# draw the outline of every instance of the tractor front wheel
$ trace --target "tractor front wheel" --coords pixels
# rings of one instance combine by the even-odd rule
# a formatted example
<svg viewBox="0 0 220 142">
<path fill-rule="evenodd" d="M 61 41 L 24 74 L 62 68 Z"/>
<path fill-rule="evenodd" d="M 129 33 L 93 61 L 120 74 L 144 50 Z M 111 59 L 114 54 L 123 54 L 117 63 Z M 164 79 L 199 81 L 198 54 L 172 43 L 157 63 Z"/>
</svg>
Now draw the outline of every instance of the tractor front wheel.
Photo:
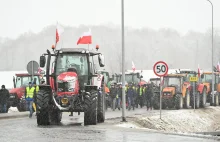
<svg viewBox="0 0 220 142">
<path fill-rule="evenodd" d="M 100 124 L 101 123 L 105 121 L 105 101 L 104 103 L 105 99 L 105 94 L 102 90 L 102 92 L 99 92 L 98 95 L 98 101 L 97 116 L 97 120 Z"/>
<path fill-rule="evenodd" d="M 39 90 L 38 94 L 36 96 L 36 101 L 37 117 L 37 124 L 40 125 L 48 125 L 50 124 L 49 119 L 49 100 L 50 102 L 49 96 L 49 92 L 43 90 Z"/>
<path fill-rule="evenodd" d="M 183 98 L 182 94 L 177 94 L 176 96 L 175 94 L 174 102 L 175 100 L 174 105 L 175 103 L 175 108 L 178 109 L 182 109 L 183 107 Z"/>
<path fill-rule="evenodd" d="M 98 94 L 97 96 L 97 91 L 93 90 L 91 91 L 89 92 L 91 93 L 86 93 L 85 96 L 84 100 L 85 102 L 84 120 L 84 125 L 96 125 L 97 123 L 97 98 Z"/>
<path fill-rule="evenodd" d="M 205 107 L 207 99 L 206 87 L 205 89 L 204 87 L 202 94 L 201 95 L 202 99 L 200 101 L 200 107 L 203 107 L 201 108 Z"/>
</svg>

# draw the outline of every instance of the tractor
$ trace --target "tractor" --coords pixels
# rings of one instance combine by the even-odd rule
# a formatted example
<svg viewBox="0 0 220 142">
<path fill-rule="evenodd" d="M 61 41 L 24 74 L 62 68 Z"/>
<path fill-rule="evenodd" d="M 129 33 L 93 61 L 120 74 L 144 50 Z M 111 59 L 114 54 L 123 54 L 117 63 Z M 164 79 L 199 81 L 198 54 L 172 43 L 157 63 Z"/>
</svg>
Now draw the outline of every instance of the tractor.
<svg viewBox="0 0 220 142">
<path fill-rule="evenodd" d="M 195 95 L 195 108 L 205 107 L 207 101 L 206 97 L 207 99 L 207 89 L 205 85 L 199 81 L 197 81 L 195 85 L 196 90 Z M 193 108 L 194 104 L 194 98 L 192 86 L 193 86 L 192 82 L 190 82 L 190 77 L 196 77 L 198 76 L 196 71 L 190 70 L 179 70 L 180 74 L 186 74 L 187 77 L 186 78 L 184 82 L 186 82 L 184 83 L 191 86 L 189 92 L 190 90 L 190 104 Z"/>
<path fill-rule="evenodd" d="M 36 96 L 37 120 L 37 125 L 44 125 L 57 124 L 61 122 L 62 116 L 62 112 L 77 112 L 80 116 L 80 112 L 84 112 L 84 125 L 95 125 L 105 121 L 105 107 L 104 79 L 103 75 L 95 70 L 95 57 L 98 56 L 98 60 L 100 67 L 104 67 L 104 56 L 98 52 L 98 48 L 96 47 L 97 51 L 89 50 L 82 48 L 63 48 L 56 50 L 52 45 L 53 53 L 47 49 L 47 53 L 43 54 L 40 58 L 40 67 L 45 67 L 46 63 L 46 71 L 45 75 L 46 79 L 46 85 L 39 85 L 39 91 Z M 54 72 L 50 73 L 50 67 L 51 63 L 53 71 Z M 54 57 L 55 61 L 51 62 L 51 57 Z"/>
<path fill-rule="evenodd" d="M 190 85 L 186 84 L 184 81 L 186 77 L 186 75 L 184 74 L 169 74 L 166 76 L 164 76 L 163 81 L 164 83 L 162 91 L 162 107 L 163 109 L 170 108 L 180 109 L 184 107 L 185 108 L 189 108 L 190 104 L 190 96 L 189 92 L 190 88 Z"/>
<path fill-rule="evenodd" d="M 214 96 L 214 105 L 212 102 L 212 72 L 203 72 L 200 79 L 201 79 L 201 83 L 204 84 L 204 85 L 206 89 L 207 98 L 207 102 L 209 102 L 211 106 L 215 106 L 219 105 L 219 101 L 220 85 L 219 72 L 214 72 L 214 76 L 215 80 L 214 90 L 216 90 Z"/>
<path fill-rule="evenodd" d="M 14 88 L 9 91 L 10 95 L 8 102 L 8 108 L 11 107 L 17 107 L 18 111 L 21 112 L 26 111 L 29 109 L 26 106 L 25 95 L 24 97 L 25 87 L 27 87 L 29 83 L 30 82 L 34 79 L 35 80 L 37 85 L 39 85 L 40 81 L 40 74 L 35 74 L 32 79 L 32 75 L 30 75 L 26 73 L 18 73 L 20 74 L 15 74 L 15 77 L 13 77 L 13 82 Z"/>
<path fill-rule="evenodd" d="M 141 78 L 143 78 L 142 74 L 141 76 L 139 72 L 135 73 L 131 72 L 125 72 L 125 82 L 129 84 L 129 83 L 133 83 L 137 85 L 138 85 L 141 80 Z M 119 74 L 119 82 L 122 82 L 122 74 L 123 73 Z"/>
</svg>

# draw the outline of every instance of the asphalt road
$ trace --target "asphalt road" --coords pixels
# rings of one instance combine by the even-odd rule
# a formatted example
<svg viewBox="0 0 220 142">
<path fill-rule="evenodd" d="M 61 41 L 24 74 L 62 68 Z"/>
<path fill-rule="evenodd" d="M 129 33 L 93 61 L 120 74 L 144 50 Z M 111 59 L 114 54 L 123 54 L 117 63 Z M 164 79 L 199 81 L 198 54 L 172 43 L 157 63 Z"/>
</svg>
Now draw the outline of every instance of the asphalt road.
<svg viewBox="0 0 220 142">
<path fill-rule="evenodd" d="M 69 117 L 68 113 L 64 113 L 61 125 L 41 126 L 37 126 L 36 119 L 35 117 L 29 119 L 28 116 L 25 118 L 10 119 L 0 120 L 0 142 L 34 142 L 62 142 L 66 141 L 75 142 L 132 142 L 191 142 L 213 142 L 214 140 L 183 136 L 171 135 L 150 132 L 139 129 L 135 129 L 118 127 L 114 126 L 114 124 L 118 123 L 119 119 L 114 120 L 109 118 L 121 117 L 121 112 L 117 110 L 114 112 L 110 111 L 106 112 L 106 118 L 109 119 L 105 123 L 99 124 L 95 126 L 83 126 L 83 112 L 79 117 L 75 112 L 73 117 Z M 146 113 L 146 109 L 138 109 L 138 110 L 127 112 L 127 116 L 136 114 L 137 115 L 142 113 Z M 151 113 L 155 113 L 153 110 Z"/>
</svg>

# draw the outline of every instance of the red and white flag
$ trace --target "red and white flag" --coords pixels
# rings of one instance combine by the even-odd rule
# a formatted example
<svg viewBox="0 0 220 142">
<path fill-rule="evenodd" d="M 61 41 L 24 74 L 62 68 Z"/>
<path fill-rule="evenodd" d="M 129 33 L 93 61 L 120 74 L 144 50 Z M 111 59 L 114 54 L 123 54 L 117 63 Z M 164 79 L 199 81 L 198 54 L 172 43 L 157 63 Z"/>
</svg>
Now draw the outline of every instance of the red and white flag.
<svg viewBox="0 0 220 142">
<path fill-rule="evenodd" d="M 132 68 L 133 72 L 136 70 L 135 66 L 132 60 Z"/>
<path fill-rule="evenodd" d="M 63 32 L 64 32 L 64 28 L 57 23 L 56 32 L 56 44 L 60 41 L 60 37 Z"/>
<path fill-rule="evenodd" d="M 198 64 L 198 77 L 200 77 L 201 73 L 199 66 Z"/>
<path fill-rule="evenodd" d="M 218 61 L 217 67 L 217 71 L 220 71 L 220 65 Z"/>
<path fill-rule="evenodd" d="M 88 32 L 84 32 L 77 42 L 77 46 L 79 44 L 92 44 L 92 37 L 91 30 L 90 28 Z"/>
</svg>

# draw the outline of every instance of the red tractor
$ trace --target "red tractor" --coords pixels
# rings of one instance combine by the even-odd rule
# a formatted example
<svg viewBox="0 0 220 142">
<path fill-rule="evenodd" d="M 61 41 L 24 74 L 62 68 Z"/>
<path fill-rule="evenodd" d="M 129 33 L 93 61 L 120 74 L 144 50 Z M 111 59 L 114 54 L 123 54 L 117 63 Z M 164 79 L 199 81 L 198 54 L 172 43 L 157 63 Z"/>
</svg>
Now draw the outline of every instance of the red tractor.
<svg viewBox="0 0 220 142">
<path fill-rule="evenodd" d="M 10 95 L 10 97 L 8 101 L 8 108 L 11 107 L 17 107 L 17 108 L 19 112 L 26 111 L 28 110 L 26 106 L 25 95 L 24 97 L 25 87 L 26 87 L 29 85 L 27 84 L 33 80 L 35 80 L 38 86 L 40 79 L 40 75 L 38 74 L 34 75 L 32 79 L 32 76 L 26 73 L 21 73 L 19 74 L 15 74 L 16 78 L 14 76 L 13 79 L 14 88 L 9 91 Z"/>
<path fill-rule="evenodd" d="M 39 91 L 36 96 L 37 118 L 37 125 L 43 125 L 56 124 L 60 122 L 62 118 L 62 112 L 78 112 L 79 115 L 81 111 L 84 112 L 84 125 L 95 125 L 99 122 L 104 122 L 105 118 L 105 99 L 104 82 L 104 78 L 102 74 L 97 72 L 95 68 L 95 56 L 98 56 L 98 60 L 100 67 L 104 67 L 104 56 L 97 51 L 89 50 L 82 48 L 63 48 L 59 50 L 53 50 L 52 54 L 48 49 L 47 52 L 40 57 L 40 67 L 44 67 L 46 63 L 46 85 L 39 85 Z M 53 72 L 50 74 L 51 56 L 55 59 L 52 63 L 52 68 Z"/>
</svg>

